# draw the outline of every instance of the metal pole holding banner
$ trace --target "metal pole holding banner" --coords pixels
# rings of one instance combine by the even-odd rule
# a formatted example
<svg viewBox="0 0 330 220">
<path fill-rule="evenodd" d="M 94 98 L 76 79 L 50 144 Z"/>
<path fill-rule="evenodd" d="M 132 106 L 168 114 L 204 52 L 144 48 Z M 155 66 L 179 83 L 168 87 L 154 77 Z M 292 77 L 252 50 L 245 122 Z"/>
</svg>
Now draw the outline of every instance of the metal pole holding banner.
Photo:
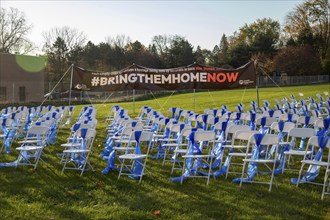
<svg viewBox="0 0 330 220">
<path fill-rule="evenodd" d="M 256 92 L 257 100 L 258 108 L 260 107 L 259 102 L 259 94 L 258 90 L 259 80 L 259 76 L 258 78 L 259 74 L 257 72 L 257 68 L 259 67 L 261 69 L 260 67 L 264 65 L 263 64 L 262 62 L 258 62 L 258 60 L 255 60 L 253 61 L 256 72 L 255 71 L 256 75 Z"/>
<path fill-rule="evenodd" d="M 256 93 L 257 97 L 258 109 L 260 107 L 259 102 L 259 94 L 258 90 L 259 78 L 257 74 L 256 79 Z"/>
<path fill-rule="evenodd" d="M 135 114 L 135 89 L 133 89 L 133 114 Z"/>
<path fill-rule="evenodd" d="M 72 89 L 72 85 L 73 81 L 72 83 L 73 79 L 73 66 L 74 66 L 72 63 L 71 68 L 71 75 L 70 82 L 69 97 L 69 105 L 71 108 L 71 97 Z"/>
<path fill-rule="evenodd" d="M 196 111 L 196 101 L 195 88 L 193 91 L 194 97 L 193 98 L 194 112 Z"/>
</svg>

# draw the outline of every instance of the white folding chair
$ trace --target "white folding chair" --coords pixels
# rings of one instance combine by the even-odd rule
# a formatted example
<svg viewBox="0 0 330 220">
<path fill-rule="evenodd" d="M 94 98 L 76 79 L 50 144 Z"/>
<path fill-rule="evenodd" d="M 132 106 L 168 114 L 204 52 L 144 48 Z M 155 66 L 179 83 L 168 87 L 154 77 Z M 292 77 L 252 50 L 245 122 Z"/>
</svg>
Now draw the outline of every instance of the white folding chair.
<svg viewBox="0 0 330 220">
<path fill-rule="evenodd" d="M 215 141 L 215 131 L 194 131 L 189 136 L 190 140 L 189 141 L 189 147 L 186 155 L 183 156 L 184 162 L 182 167 L 182 171 L 181 184 L 182 184 L 185 172 L 189 172 L 189 175 L 186 175 L 186 177 L 195 178 L 207 178 L 207 184 L 208 186 L 212 170 L 211 167 L 213 159 L 215 156 L 210 154 L 213 150 Z M 198 175 L 198 170 L 204 167 L 202 166 L 198 166 L 193 168 L 187 165 L 192 163 L 185 163 L 189 160 L 197 160 L 199 164 L 206 164 L 208 168 L 207 175 Z"/>
<path fill-rule="evenodd" d="M 229 153 L 228 154 L 228 164 L 226 174 L 226 178 L 227 178 L 229 173 L 234 173 L 238 174 L 237 173 L 241 174 L 241 172 L 235 172 L 234 170 L 230 172 L 230 166 L 231 164 L 236 165 L 243 165 L 243 161 L 232 163 L 231 162 L 234 156 L 235 157 L 239 157 L 243 159 L 246 155 L 251 156 L 252 154 L 251 152 L 247 152 L 248 148 L 248 140 L 249 142 L 251 136 L 258 133 L 258 131 L 254 131 L 238 130 L 233 134 L 232 141 L 231 149 Z"/>
<path fill-rule="evenodd" d="M 141 131 L 133 131 L 129 139 L 129 146 L 134 146 L 135 144 L 135 148 L 134 153 L 130 153 L 118 156 L 121 163 L 120 171 L 118 177 L 119 180 L 121 175 L 128 175 L 135 179 L 139 179 L 139 184 L 142 180 L 142 179 L 146 165 L 148 155 L 150 150 L 151 144 L 153 137 L 154 133 L 147 131 L 143 131 L 139 130 Z M 145 143 L 145 147 L 147 148 L 145 154 L 141 153 L 142 152 L 141 148 L 143 143 Z"/>
<path fill-rule="evenodd" d="M 282 169 L 282 174 L 286 170 L 296 170 L 290 168 L 290 161 L 294 156 L 298 156 L 302 157 L 307 154 L 311 156 L 312 156 L 312 151 L 307 144 L 307 146 L 301 146 L 306 142 L 307 142 L 310 137 L 314 136 L 314 129 L 310 128 L 294 128 L 289 131 L 289 132 L 287 136 L 286 142 L 282 142 L 279 144 L 283 146 L 288 144 L 289 149 L 285 150 L 284 153 L 284 161 Z"/>
<path fill-rule="evenodd" d="M 192 131 L 202 131 L 202 129 L 193 128 L 189 125 L 186 125 L 188 126 L 181 130 L 180 134 L 181 140 L 180 139 L 181 144 L 179 146 L 178 144 L 175 150 L 174 148 L 173 154 L 174 152 L 173 157 L 174 159 L 172 165 L 171 174 L 173 174 L 173 171 L 176 170 L 181 170 L 182 168 L 183 161 L 181 161 L 181 158 L 182 156 L 187 154 L 188 148 L 188 137 Z M 195 152 L 197 152 L 196 149 Z"/>
<path fill-rule="evenodd" d="M 75 135 L 74 139 L 78 140 L 77 141 L 73 140 L 73 143 L 77 142 L 77 145 L 71 145 L 67 150 L 66 148 L 63 152 L 63 166 L 61 174 L 62 173 L 63 175 L 64 170 L 68 169 L 75 170 L 79 170 L 81 171 L 80 176 L 82 176 L 84 171 L 86 170 L 86 165 L 88 165 L 93 172 L 94 170 L 89 160 L 89 157 L 92 152 L 93 142 L 96 135 L 96 133 L 95 129 L 81 128 L 82 129 L 78 129 Z"/>
<path fill-rule="evenodd" d="M 42 154 L 42 152 L 47 143 L 47 136 L 49 129 L 49 127 L 43 126 L 36 126 L 34 125 L 29 128 L 26 138 L 22 141 L 18 141 L 22 145 L 19 147 L 15 149 L 19 151 L 18 161 L 17 159 L 16 167 L 19 165 L 29 165 L 34 166 L 34 169 L 36 169 L 39 161 Z"/>
<path fill-rule="evenodd" d="M 269 192 L 271 191 L 274 178 L 274 174 L 276 163 L 277 148 L 279 141 L 277 135 L 273 134 L 264 134 L 262 139 L 260 143 L 257 143 L 256 136 L 259 136 L 263 134 L 255 134 L 250 137 L 248 147 L 252 147 L 252 150 L 247 150 L 245 159 L 243 159 L 243 165 L 242 174 L 240 180 L 240 189 L 242 186 L 243 182 L 269 184 Z M 271 177 L 269 181 L 257 181 L 254 179 L 258 172 L 261 168 L 257 164 L 263 164 L 268 172 L 270 172 Z M 259 167 L 254 173 L 249 173 L 249 166 L 246 173 L 249 177 L 244 179 L 245 169 L 248 162 L 250 167 L 255 166 L 254 168 Z M 271 154 L 270 150 L 275 146 L 275 152 Z M 252 155 L 248 154 L 252 151 Z"/>
<path fill-rule="evenodd" d="M 182 143 L 181 131 L 185 128 L 191 128 L 191 126 L 182 122 L 183 123 L 176 123 L 171 125 L 170 128 L 170 133 L 172 134 L 168 139 L 168 140 L 164 139 L 162 145 L 164 152 L 164 156 L 162 165 L 164 166 L 166 160 L 167 161 L 171 161 L 171 159 L 168 159 L 167 160 L 168 155 L 170 158 L 172 158 L 173 154 L 170 152 L 172 152 L 176 149 L 186 146 L 188 145 L 186 143 Z"/>
<path fill-rule="evenodd" d="M 314 158 L 310 158 L 308 152 L 306 147 L 306 149 L 304 157 L 302 161 L 300 162 L 302 163 L 297 181 L 297 187 L 299 184 L 301 180 L 303 182 L 301 183 L 306 183 L 318 185 L 322 185 L 324 189 L 326 182 L 326 181 L 321 183 L 317 182 L 314 182 L 315 177 L 318 175 L 320 169 L 324 167 L 327 172 L 328 167 L 329 169 L 330 157 L 330 150 L 329 152 L 330 144 L 330 138 L 326 137 L 312 136 L 309 140 L 307 146 L 311 147 L 312 151 L 316 151 L 317 152 Z M 304 170 L 304 166 L 309 164 L 309 168 L 305 171 Z M 323 156 L 322 153 L 327 151 L 328 152 L 328 156 Z M 327 173 L 326 171 L 325 173 L 324 179 L 325 181 Z M 321 199 L 323 200 L 324 196 L 323 191 Z M 302 175 L 305 174 L 305 176 Z"/>
<path fill-rule="evenodd" d="M 330 195 L 330 158 L 329 156 L 328 162 L 325 173 L 323 188 L 322 193 L 321 200 L 324 201 L 324 196 L 326 195 Z M 330 153 L 329 154 L 330 156 Z"/>
</svg>

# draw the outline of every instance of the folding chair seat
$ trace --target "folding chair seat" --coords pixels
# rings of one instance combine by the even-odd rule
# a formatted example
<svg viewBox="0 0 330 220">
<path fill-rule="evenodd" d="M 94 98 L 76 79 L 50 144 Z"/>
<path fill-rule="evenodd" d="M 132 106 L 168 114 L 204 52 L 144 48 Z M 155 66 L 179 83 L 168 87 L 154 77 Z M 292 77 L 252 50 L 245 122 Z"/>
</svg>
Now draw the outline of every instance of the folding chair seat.
<svg viewBox="0 0 330 220">
<path fill-rule="evenodd" d="M 318 175 L 321 168 L 325 168 L 325 172 L 329 167 L 330 159 L 330 150 L 329 152 L 330 144 L 330 138 L 326 136 L 312 136 L 309 140 L 307 145 L 311 147 L 312 151 L 313 151 L 317 152 L 315 156 L 316 157 L 310 158 L 306 148 L 305 154 L 303 160 L 300 162 L 302 163 L 299 174 L 298 179 L 292 179 L 291 181 L 296 184 L 297 184 L 297 186 L 301 183 L 308 183 L 318 185 L 325 187 L 326 183 L 324 181 L 326 178 L 326 171 L 323 179 L 322 177 L 322 183 L 321 183 L 314 181 Z M 309 165 L 308 169 L 304 170 L 304 165 Z M 324 196 L 322 192 L 322 196 L 321 199 L 323 200 Z M 327 153 L 327 155 L 323 156 L 324 153 Z"/>
<path fill-rule="evenodd" d="M 44 126 L 38 126 L 34 125 L 30 127 L 24 140 L 17 142 L 22 145 L 21 146 L 15 149 L 19 151 L 19 155 L 17 160 L 16 167 L 20 165 L 30 165 L 34 167 L 34 169 L 36 169 L 44 148 L 46 146 L 47 142 L 47 136 L 49 129 L 48 127 Z"/>
<path fill-rule="evenodd" d="M 93 142 L 95 138 L 96 134 L 96 133 L 95 129 L 83 128 L 79 128 L 76 132 L 73 143 L 72 145 L 63 151 L 63 157 L 62 161 L 63 165 L 62 172 L 61 172 L 63 175 L 64 170 L 68 169 L 75 170 L 79 170 L 81 171 L 80 176 L 82 176 L 84 171 L 86 170 L 86 165 L 88 165 L 93 172 L 94 170 L 89 160 L 89 157 L 92 152 Z"/>
<path fill-rule="evenodd" d="M 153 137 L 154 133 L 147 131 L 134 131 L 131 135 L 129 139 L 130 140 L 129 145 L 130 146 L 135 146 L 135 148 L 134 153 L 130 153 L 118 156 L 121 163 L 120 170 L 118 177 L 119 180 L 121 175 L 128 175 L 133 179 L 139 179 L 139 184 L 142 180 L 142 176 L 143 177 L 149 152 L 150 152 L 151 144 Z M 146 153 L 142 154 L 141 152 L 143 152 L 141 148 L 143 145 L 143 143 L 146 148 Z"/>
<path fill-rule="evenodd" d="M 286 142 L 280 142 L 279 144 L 283 146 L 284 146 L 283 154 L 284 158 L 283 159 L 282 172 L 283 174 L 285 170 L 295 170 L 290 168 L 290 160 L 295 156 L 300 157 L 298 156 L 302 157 L 307 154 L 311 157 L 312 157 L 312 150 L 308 147 L 310 146 L 305 146 L 308 141 L 309 138 L 315 135 L 314 129 L 310 128 L 292 128 L 289 132 L 286 139 Z"/>
<path fill-rule="evenodd" d="M 249 142 L 251 136 L 260 132 L 253 130 L 255 131 L 238 130 L 233 134 L 232 141 L 232 145 L 228 154 L 228 158 L 226 176 L 226 180 L 227 178 L 229 173 L 237 174 L 241 174 L 241 170 L 240 172 L 234 171 L 236 170 L 230 171 L 230 164 L 243 166 L 243 161 L 234 161 L 234 163 L 230 162 L 232 161 L 234 157 L 238 157 L 242 159 L 246 157 L 247 156 L 252 156 L 252 152 L 247 152 L 249 148 L 248 147 L 248 140 Z"/>
<path fill-rule="evenodd" d="M 215 140 L 215 131 L 194 131 L 189 134 L 189 146 L 186 155 L 181 156 L 184 160 L 182 168 L 181 185 L 184 178 L 206 178 L 208 186 L 211 174 L 212 168 L 211 170 L 213 159 L 216 157 L 210 153 L 213 151 Z M 206 175 L 199 175 L 200 170 L 203 170 L 204 165 L 206 165 L 207 169 Z M 198 166 L 193 166 L 194 162 Z"/>
<path fill-rule="evenodd" d="M 243 159 L 243 166 L 241 178 L 239 179 L 241 189 L 243 182 L 254 183 L 269 184 L 269 192 L 271 191 L 274 178 L 274 174 L 276 162 L 277 148 L 279 141 L 277 135 L 273 134 L 259 134 L 259 133 L 251 136 L 247 147 L 253 149 L 251 150 L 247 149 L 245 159 Z M 270 180 L 266 182 L 264 181 L 256 181 L 255 176 L 259 173 L 270 174 Z M 261 167 L 257 164 L 263 164 L 266 171 L 261 171 Z M 275 145 L 275 152 L 269 152 Z M 252 151 L 252 155 L 248 154 Z M 245 175 L 248 178 L 244 178 Z M 249 167 L 245 166 L 248 164 Z M 246 168 L 247 167 L 247 171 Z"/>
</svg>

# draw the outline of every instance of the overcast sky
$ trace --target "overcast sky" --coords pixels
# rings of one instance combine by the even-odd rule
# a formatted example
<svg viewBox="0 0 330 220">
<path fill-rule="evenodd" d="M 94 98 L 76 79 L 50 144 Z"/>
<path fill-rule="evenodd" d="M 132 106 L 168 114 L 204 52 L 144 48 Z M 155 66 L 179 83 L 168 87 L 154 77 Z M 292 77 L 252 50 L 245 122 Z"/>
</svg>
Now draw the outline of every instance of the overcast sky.
<svg viewBox="0 0 330 220">
<path fill-rule="evenodd" d="M 279 0 L 249 1 L 245 0 L 237 1 L 233 0 L 203 1 L 85 1 L 34 1 L 0 0 L 1 7 L 7 8 L 12 7 L 17 8 L 25 13 L 29 22 L 33 24 L 33 29 L 29 36 L 32 41 L 39 47 L 43 43 L 42 33 L 49 30 L 54 27 L 67 25 L 76 28 L 84 32 L 93 43 L 97 44 L 105 41 L 106 37 L 119 35 L 123 34 L 130 37 L 133 41 L 138 40 L 146 46 L 150 44 L 152 37 L 156 35 L 168 34 L 172 35 L 176 34 L 184 37 L 196 48 L 198 44 L 203 48 L 212 50 L 215 45 L 219 44 L 222 34 L 231 35 L 246 23 L 249 24 L 260 18 L 271 18 L 278 21 L 283 24 L 286 14 L 294 9 L 296 5 L 304 1 Z"/>
</svg>

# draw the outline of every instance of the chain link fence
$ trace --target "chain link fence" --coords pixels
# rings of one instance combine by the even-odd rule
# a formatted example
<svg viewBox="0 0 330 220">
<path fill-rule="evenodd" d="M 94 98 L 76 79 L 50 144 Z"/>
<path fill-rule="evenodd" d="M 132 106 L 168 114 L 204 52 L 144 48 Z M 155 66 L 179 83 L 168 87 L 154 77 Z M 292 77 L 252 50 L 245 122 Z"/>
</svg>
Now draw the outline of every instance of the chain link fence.
<svg viewBox="0 0 330 220">
<path fill-rule="evenodd" d="M 260 76 L 258 77 L 259 81 L 259 87 L 270 87 L 278 85 L 281 86 L 303 85 L 312 84 L 329 83 L 329 75 L 323 75 L 303 76 L 289 76 L 284 75 L 280 76 L 275 76 L 271 77 L 267 76 Z"/>
</svg>

